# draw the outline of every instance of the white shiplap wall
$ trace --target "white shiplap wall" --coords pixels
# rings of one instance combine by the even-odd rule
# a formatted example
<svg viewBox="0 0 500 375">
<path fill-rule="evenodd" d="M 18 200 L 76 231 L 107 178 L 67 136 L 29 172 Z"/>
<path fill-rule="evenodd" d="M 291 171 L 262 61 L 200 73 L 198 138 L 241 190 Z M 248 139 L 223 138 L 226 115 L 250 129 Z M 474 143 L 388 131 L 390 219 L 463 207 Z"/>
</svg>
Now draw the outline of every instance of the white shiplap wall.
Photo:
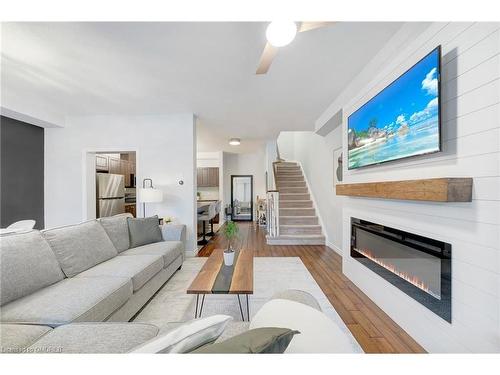
<svg viewBox="0 0 500 375">
<path fill-rule="evenodd" d="M 377 63 L 368 64 L 356 81 L 341 94 L 320 119 L 327 122 L 329 114 L 343 107 L 344 115 L 343 125 L 324 138 L 317 135 L 296 138 L 295 142 L 307 142 L 316 152 L 301 156 L 309 160 L 301 162 L 309 168 L 306 173 L 317 199 L 323 202 L 318 209 L 327 219 L 327 227 L 332 223 L 342 222 L 342 230 L 339 238 L 338 229 L 325 228 L 330 242 L 341 249 L 345 274 L 430 352 L 500 352 L 500 121 L 500 23 L 433 23 L 385 60 L 385 64 L 380 65 L 380 56 L 376 56 Z M 348 183 L 440 177 L 474 177 L 473 199 L 472 203 L 429 203 L 356 198 L 334 198 L 330 180 L 321 176 L 321 169 L 331 168 L 331 162 L 324 163 L 336 142 L 331 137 L 342 137 L 343 150 L 346 156 L 346 119 L 350 114 L 389 84 L 437 45 L 442 45 L 442 112 L 443 152 L 351 171 L 344 169 L 344 182 Z M 349 257 L 350 219 L 351 215 L 450 242 L 453 246 L 452 265 L 452 324 L 447 323 L 406 295 Z"/>
<path fill-rule="evenodd" d="M 371 82 L 349 103 L 344 106 L 345 116 L 343 130 L 346 135 L 346 117 L 397 77 L 437 45 L 442 45 L 442 115 L 443 149 L 442 153 L 355 171 L 345 171 L 345 183 L 421 178 L 462 176 L 474 178 L 473 203 L 426 203 L 364 199 L 346 199 L 343 219 L 344 255 L 347 251 L 351 216 L 360 216 L 452 243 L 452 324 L 448 324 L 377 276 L 367 274 L 365 269 L 347 256 L 343 256 L 345 273 L 427 349 L 433 352 L 467 351 L 482 352 L 500 352 L 500 297 L 499 286 L 500 252 L 499 248 L 500 200 L 499 146 L 500 136 L 500 23 L 438 23 L 433 25 L 391 64 Z M 346 142 L 344 138 L 344 152 L 346 152 Z"/>
</svg>

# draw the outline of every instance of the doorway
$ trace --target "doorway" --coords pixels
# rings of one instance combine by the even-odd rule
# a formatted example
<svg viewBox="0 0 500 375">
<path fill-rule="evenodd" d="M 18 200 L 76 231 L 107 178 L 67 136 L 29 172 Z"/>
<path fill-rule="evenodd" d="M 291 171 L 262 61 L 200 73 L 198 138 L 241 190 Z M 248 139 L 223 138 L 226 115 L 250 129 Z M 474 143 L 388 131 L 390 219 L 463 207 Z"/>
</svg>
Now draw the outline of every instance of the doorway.
<svg viewBox="0 0 500 375">
<path fill-rule="evenodd" d="M 135 181 L 136 169 L 136 154 L 133 152 L 103 153 L 96 153 L 96 217 L 104 217 L 124 213 L 129 213 L 136 217 L 136 185 Z"/>
<path fill-rule="evenodd" d="M 253 175 L 231 175 L 231 198 L 232 216 L 232 220 L 237 221 L 253 221 Z"/>
<path fill-rule="evenodd" d="M 136 151 L 86 151 L 86 195 L 87 219 L 97 218 L 111 216 L 124 213 L 128 213 L 135 217 L 136 213 Z"/>
</svg>

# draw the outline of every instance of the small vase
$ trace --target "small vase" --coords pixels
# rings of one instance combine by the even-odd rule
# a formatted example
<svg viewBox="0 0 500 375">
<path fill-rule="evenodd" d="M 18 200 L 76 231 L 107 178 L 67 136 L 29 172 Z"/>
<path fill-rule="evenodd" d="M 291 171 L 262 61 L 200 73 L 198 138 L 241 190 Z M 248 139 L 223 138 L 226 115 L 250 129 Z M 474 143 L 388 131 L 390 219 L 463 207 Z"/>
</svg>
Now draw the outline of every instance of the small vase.
<svg viewBox="0 0 500 375">
<path fill-rule="evenodd" d="M 224 257 L 224 264 L 227 266 L 232 266 L 234 261 L 234 251 L 228 252 L 224 251 L 223 255 Z"/>
</svg>

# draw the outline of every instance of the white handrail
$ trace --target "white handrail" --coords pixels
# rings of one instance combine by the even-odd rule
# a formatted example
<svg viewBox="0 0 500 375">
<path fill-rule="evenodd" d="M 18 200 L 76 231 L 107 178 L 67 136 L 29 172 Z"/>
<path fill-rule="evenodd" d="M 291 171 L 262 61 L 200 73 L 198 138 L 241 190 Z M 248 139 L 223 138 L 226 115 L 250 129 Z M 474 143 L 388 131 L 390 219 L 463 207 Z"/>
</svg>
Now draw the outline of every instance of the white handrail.
<svg viewBox="0 0 500 375">
<path fill-rule="evenodd" d="M 267 219 L 268 217 L 267 226 L 267 232 L 270 237 L 275 237 L 279 236 L 279 193 L 277 190 L 267 191 Z"/>
<path fill-rule="evenodd" d="M 279 226 L 279 190 L 268 190 L 266 198 L 267 198 L 267 219 L 268 217 L 267 228 L 268 236 L 273 237 L 278 237 L 280 233 Z M 273 174 L 274 186 L 276 186 L 276 174 L 277 162 L 273 162 Z"/>
</svg>

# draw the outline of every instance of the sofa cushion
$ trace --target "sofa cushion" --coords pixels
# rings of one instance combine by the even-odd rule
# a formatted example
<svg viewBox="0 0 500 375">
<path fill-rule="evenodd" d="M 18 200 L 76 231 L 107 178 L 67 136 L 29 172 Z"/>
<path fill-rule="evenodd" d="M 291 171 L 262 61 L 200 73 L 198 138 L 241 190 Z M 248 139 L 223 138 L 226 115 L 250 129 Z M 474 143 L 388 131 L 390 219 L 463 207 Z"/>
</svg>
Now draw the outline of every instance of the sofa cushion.
<svg viewBox="0 0 500 375">
<path fill-rule="evenodd" d="M 43 236 L 46 238 L 50 246 L 54 252 L 66 276 L 71 277 L 117 255 L 117 251 L 103 227 L 99 222 L 93 220 L 84 223 L 42 231 Z"/>
<path fill-rule="evenodd" d="M 0 353 L 21 353 L 26 352 L 26 348 L 34 343 L 53 328 L 47 326 L 37 325 L 9 324 L 0 324 L 0 334 L 1 346 Z"/>
<path fill-rule="evenodd" d="M 159 272 L 163 269 L 163 259 L 161 255 L 136 255 L 138 256 L 117 257 L 113 258 L 77 275 L 76 278 L 103 277 L 111 277 L 128 278 L 132 280 L 133 290 L 134 292 L 138 290 Z"/>
<path fill-rule="evenodd" d="M 54 254 L 48 244 L 38 231 L 34 231 L 29 233 L 7 236 L 1 238 L 0 243 L 0 304 L 3 305 L 16 299 L 26 296 L 40 289 L 53 284 L 63 279 L 64 275 Z"/>
<path fill-rule="evenodd" d="M 2 306 L 1 322 L 39 324 L 53 327 L 71 322 L 88 321 L 92 322 L 105 320 L 109 315 L 124 304 L 132 296 L 132 283 L 130 279 L 115 277 L 102 278 L 68 278 L 25 297 Z"/>
<path fill-rule="evenodd" d="M 152 243 L 158 242 L 163 240 L 162 234 L 159 225 L 158 216 L 152 216 L 154 217 L 142 218 L 127 218 L 128 228 L 129 226 L 130 243 L 130 247 L 132 248 Z"/>
<path fill-rule="evenodd" d="M 181 256 L 184 250 L 182 242 L 178 241 L 162 241 L 156 243 L 145 245 L 130 249 L 125 251 L 120 254 L 121 256 L 138 255 L 159 255 L 163 256 L 164 264 L 165 269 L 169 265 L 176 259 Z"/>
<path fill-rule="evenodd" d="M 61 348 L 61 353 L 79 353 L 83 354 L 90 353 L 125 353 L 155 337 L 158 333 L 159 329 L 155 325 L 140 323 L 109 323 L 76 323 L 58 327 L 44 336 L 30 347 L 27 351 L 38 352 L 46 347 Z"/>
<path fill-rule="evenodd" d="M 114 216 L 110 217 L 106 217 L 99 219 L 101 224 L 113 243 L 118 252 L 121 252 L 128 249 L 130 246 L 129 233 L 127 221 L 127 217 L 132 217 L 132 214 L 121 214 Z"/>
</svg>

